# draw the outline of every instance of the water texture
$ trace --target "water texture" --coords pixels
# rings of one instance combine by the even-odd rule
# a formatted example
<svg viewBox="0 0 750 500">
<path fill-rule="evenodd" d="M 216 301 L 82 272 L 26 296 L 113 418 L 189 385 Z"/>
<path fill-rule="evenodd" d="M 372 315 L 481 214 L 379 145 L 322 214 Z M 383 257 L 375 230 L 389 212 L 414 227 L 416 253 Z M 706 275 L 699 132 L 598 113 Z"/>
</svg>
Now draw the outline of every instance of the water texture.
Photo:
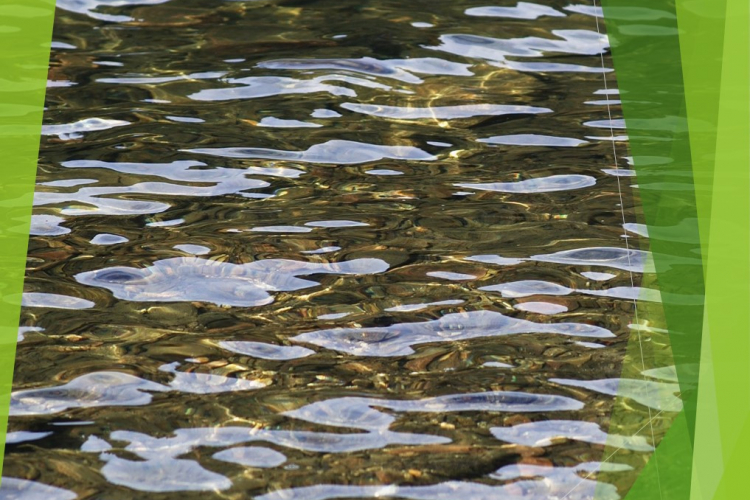
<svg viewBox="0 0 750 500">
<path fill-rule="evenodd" d="M 25 288 L 7 451 L 0 499 L 313 499 L 394 498 L 425 500 L 549 499 L 618 499 L 624 492 L 603 479 L 627 473 L 629 466 L 601 460 L 606 442 L 645 458 L 654 446 L 653 436 L 610 433 L 608 417 L 618 390 L 632 407 L 667 414 L 681 409 L 674 381 L 654 371 L 651 380 L 619 379 L 629 335 L 635 331 L 634 298 L 659 301 L 658 292 L 640 287 L 650 257 L 639 245 L 648 235 L 637 219 L 638 207 L 606 36 L 596 6 L 559 0 L 533 2 L 288 0 L 58 0 Z"/>
</svg>

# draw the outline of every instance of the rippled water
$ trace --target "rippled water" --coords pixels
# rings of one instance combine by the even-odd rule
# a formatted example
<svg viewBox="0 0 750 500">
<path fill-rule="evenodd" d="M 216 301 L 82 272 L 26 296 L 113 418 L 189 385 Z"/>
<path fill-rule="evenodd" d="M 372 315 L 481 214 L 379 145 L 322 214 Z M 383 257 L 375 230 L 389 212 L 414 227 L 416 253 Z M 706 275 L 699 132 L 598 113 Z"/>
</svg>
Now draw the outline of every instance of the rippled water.
<svg viewBox="0 0 750 500">
<path fill-rule="evenodd" d="M 0 499 L 257 498 L 263 500 L 358 498 L 456 499 L 547 498 L 619 498 L 618 486 L 597 481 L 598 473 L 627 474 L 628 465 L 601 461 L 605 443 L 647 457 L 654 436 L 607 434 L 613 397 L 619 389 L 633 407 L 671 413 L 681 408 L 674 380 L 654 372 L 650 380 L 618 379 L 634 318 L 634 298 L 659 301 L 658 293 L 638 287 L 649 258 L 637 242 L 646 236 L 637 214 L 616 85 L 598 8 L 561 0 L 489 4 L 471 0 L 393 2 L 286 0 L 58 0 L 26 284 L 4 475 Z"/>
</svg>

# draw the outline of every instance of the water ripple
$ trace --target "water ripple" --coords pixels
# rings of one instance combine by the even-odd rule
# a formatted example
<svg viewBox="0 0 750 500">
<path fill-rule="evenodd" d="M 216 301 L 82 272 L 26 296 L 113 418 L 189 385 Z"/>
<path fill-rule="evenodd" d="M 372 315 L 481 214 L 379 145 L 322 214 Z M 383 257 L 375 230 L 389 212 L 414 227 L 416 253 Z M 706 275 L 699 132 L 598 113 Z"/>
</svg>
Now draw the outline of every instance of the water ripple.
<svg viewBox="0 0 750 500">
<path fill-rule="evenodd" d="M 591 422 L 587 422 L 564 420 L 549 420 L 516 425 L 512 427 L 496 427 L 489 430 L 498 439 L 511 443 L 534 447 L 543 447 L 550 446 L 559 439 L 575 440 L 638 451 L 652 451 L 653 447 L 649 444 L 643 436 L 625 436 L 608 434 L 601 430 L 600 426 Z"/>
<path fill-rule="evenodd" d="M 477 140 L 479 142 L 496 145 L 531 146 L 562 147 L 576 147 L 588 143 L 587 141 L 563 137 L 550 136 L 535 134 L 518 134 L 512 135 L 495 136 Z"/>
<path fill-rule="evenodd" d="M 31 308 L 35 307 L 42 308 L 69 309 L 87 309 L 95 307 L 95 303 L 85 299 L 63 295 L 50 293 L 30 292 L 23 293 L 21 306 Z"/>
<path fill-rule="evenodd" d="M 67 11 L 86 15 L 97 20 L 113 22 L 126 22 L 135 20 L 132 17 L 124 15 L 115 15 L 96 12 L 96 9 L 100 7 L 118 7 L 140 5 L 155 5 L 168 2 L 170 0 L 57 0 L 57 7 Z"/>
<path fill-rule="evenodd" d="M 104 452 L 99 458 L 107 463 L 100 471 L 110 483 L 127 487 L 136 491 L 153 492 L 198 491 L 207 491 L 224 490 L 232 486 L 232 482 L 224 476 L 207 470 L 193 460 L 170 458 L 172 457 L 155 458 L 145 461 L 136 461 L 126 460 Z"/>
<path fill-rule="evenodd" d="M 302 170 L 286 167 L 267 167 L 253 166 L 242 168 L 213 167 L 206 169 L 207 164 L 202 162 L 190 160 L 179 160 L 168 163 L 122 162 L 107 162 L 95 160 L 69 160 L 61 163 L 62 167 L 73 168 L 94 169 L 99 168 L 127 174 L 142 176 L 154 176 L 176 181 L 203 183 L 231 184 L 242 185 L 247 175 L 266 176 L 295 179 L 306 173 Z"/>
<path fill-rule="evenodd" d="M 90 243 L 96 245 L 101 245 L 105 246 L 119 244 L 124 243 L 129 241 L 127 238 L 117 235 L 106 233 L 96 234 L 96 236 L 90 240 Z"/>
<path fill-rule="evenodd" d="M 290 151 L 262 148 L 202 148 L 181 150 L 186 152 L 231 158 L 258 158 L 270 160 L 278 160 L 297 161 L 324 164 L 357 164 L 371 162 L 384 159 L 391 159 L 425 161 L 432 161 L 438 158 L 418 148 L 411 146 L 389 146 L 370 144 L 345 140 L 331 140 L 324 143 L 314 145 L 304 151 Z"/>
<path fill-rule="evenodd" d="M 271 303 L 275 299 L 267 292 L 276 291 L 292 291 L 317 286 L 318 282 L 302 279 L 298 277 L 319 274 L 333 274 L 356 275 L 380 273 L 388 269 L 388 264 L 380 259 L 365 258 L 338 263 L 311 263 L 281 259 L 272 259 L 257 261 L 246 264 L 235 264 L 192 257 L 179 257 L 158 261 L 144 269 L 120 266 L 79 273 L 74 277 L 79 283 L 109 289 L 118 299 L 147 302 L 173 302 L 196 301 L 228 306 L 253 307 Z"/>
<path fill-rule="evenodd" d="M 529 465 L 525 464 L 508 466 L 498 470 L 492 477 L 504 480 L 521 479 L 505 485 L 494 485 L 464 481 L 451 481 L 422 486 L 394 485 L 341 485 L 325 484 L 274 491 L 258 497 L 258 500 L 319 500 L 361 498 L 397 498 L 413 500 L 446 500 L 460 498 L 467 500 L 479 500 L 513 498 L 523 498 L 527 500 L 547 500 L 551 498 L 565 498 L 571 500 L 593 500 L 595 494 L 597 500 L 620 500 L 616 488 L 612 485 L 600 483 L 591 479 L 582 478 L 580 474 L 590 474 L 600 469 L 614 471 L 628 470 L 628 466 L 622 466 L 592 463 L 586 463 L 573 467 L 550 467 Z"/>
<path fill-rule="evenodd" d="M 234 79 L 225 79 L 228 84 L 237 84 L 241 86 L 228 88 L 204 89 L 189 95 L 188 98 L 198 101 L 219 101 L 241 99 L 251 99 L 275 96 L 301 94 L 326 93 L 336 96 L 356 97 L 356 93 L 353 89 L 337 85 L 331 85 L 327 82 L 340 82 L 372 89 L 390 90 L 391 87 L 370 80 L 340 75 L 329 75 L 306 80 L 284 77 L 273 77 L 269 76 L 249 77 Z"/>
<path fill-rule="evenodd" d="M 84 133 L 107 130 L 128 125 L 132 124 L 126 121 L 100 118 L 86 118 L 73 123 L 63 124 L 57 124 L 43 125 L 41 135 L 55 135 L 62 140 L 69 140 L 82 138 Z"/>
<path fill-rule="evenodd" d="M 64 489 L 43 484 L 38 482 L 8 477 L 2 477 L 0 489 L 0 498 L 3 500 L 74 500 L 79 497 L 75 493 Z"/>
<path fill-rule="evenodd" d="M 682 402 L 676 395 L 680 390 L 679 384 L 626 378 L 618 379 L 605 379 L 588 381 L 552 378 L 550 382 L 568 386 L 579 387 L 604 394 L 632 399 L 640 404 L 656 410 L 661 410 L 671 412 L 679 412 L 682 408 Z"/>
<path fill-rule="evenodd" d="M 561 53 L 577 55 L 597 55 L 603 53 L 608 47 L 608 40 L 606 36 L 594 31 L 584 30 L 551 30 L 556 39 L 533 37 L 502 39 L 466 34 L 446 34 L 439 37 L 440 45 L 427 48 L 474 59 L 486 60 L 512 69 L 534 71 L 563 71 L 596 72 L 609 71 L 599 66 L 587 66 L 553 63 L 531 63 L 508 60 L 507 57 L 516 57 L 539 58 L 548 53 Z"/>
<path fill-rule="evenodd" d="M 565 17 L 565 14 L 551 7 L 525 2 L 519 2 L 515 7 L 497 7 L 493 6 L 483 7 L 477 7 L 466 9 L 465 14 L 471 16 L 512 18 L 517 19 L 534 20 L 544 16 L 555 17 Z"/>
<path fill-rule="evenodd" d="M 400 412 L 416 412 L 433 413 L 475 411 L 498 411 L 511 413 L 561 411 L 581 410 L 583 404 L 573 399 L 561 396 L 515 392 L 492 391 L 472 394 L 460 394 L 415 400 L 391 400 L 360 398 L 336 398 L 309 404 L 296 410 L 284 412 L 284 415 L 315 423 L 338 427 L 353 428 L 371 431 L 385 430 L 395 421 L 395 417 L 374 409 L 372 407 L 385 408 Z"/>
<path fill-rule="evenodd" d="M 286 456 L 272 449 L 260 447 L 235 447 L 215 453 L 212 457 L 214 459 L 250 467 L 268 468 L 278 466 L 286 462 Z"/>
<path fill-rule="evenodd" d="M 591 247 L 562 251 L 550 254 L 533 256 L 529 259 L 539 262 L 547 262 L 572 265 L 583 265 L 609 267 L 637 273 L 648 271 L 652 267 L 646 265 L 650 259 L 649 253 L 641 250 L 609 247 Z"/>
<path fill-rule="evenodd" d="M 605 338 L 614 336 L 611 332 L 603 328 L 591 325 L 574 323 L 541 324 L 505 316 L 497 312 L 480 310 L 463 313 L 448 314 L 436 320 L 417 323 L 400 323 L 387 327 L 357 328 L 337 328 L 304 333 L 290 339 L 296 342 L 307 343 L 357 356 L 372 356 L 385 357 L 410 355 L 414 353 L 412 346 L 436 342 L 454 342 L 460 340 L 525 333 L 544 333 L 583 337 Z"/>
<path fill-rule="evenodd" d="M 566 191 L 594 186 L 596 183 L 596 179 L 590 176 L 582 175 L 574 175 L 557 175 L 512 182 L 478 183 L 457 183 L 453 186 L 469 189 L 474 189 L 506 193 L 542 193 L 549 192 Z"/>
<path fill-rule="evenodd" d="M 315 354 L 315 351 L 299 346 L 292 346 L 276 345 L 258 342 L 246 341 L 221 341 L 218 345 L 222 348 L 236 353 L 261 359 L 272 360 L 290 360 L 303 358 Z"/>
<path fill-rule="evenodd" d="M 144 405 L 150 403 L 152 396 L 147 391 L 164 391 L 169 390 L 165 386 L 144 380 L 129 374 L 117 372 L 99 372 L 81 376 L 63 385 L 57 387 L 23 390 L 12 393 L 10 404 L 10 416 L 54 414 L 59 413 L 71 408 L 82 408 L 102 406 L 125 406 Z"/>
<path fill-rule="evenodd" d="M 465 118 L 480 116 L 498 116 L 514 114 L 532 114 L 549 113 L 553 111 L 547 108 L 528 106 L 512 105 L 473 104 L 467 105 L 445 106 L 438 106 L 426 108 L 389 106 L 349 103 L 342 103 L 342 108 L 355 112 L 373 116 L 405 120 L 420 119 L 441 119 L 445 120 Z"/>
<path fill-rule="evenodd" d="M 49 436 L 53 434 L 52 432 L 39 432 L 19 431 L 14 432 L 8 432 L 6 435 L 6 444 L 17 444 L 26 442 L 39 440 Z"/>
<path fill-rule="evenodd" d="M 307 70 L 323 69 L 344 70 L 374 76 L 384 77 L 415 84 L 423 83 L 422 79 L 413 74 L 468 76 L 474 75 L 468 69 L 469 65 L 452 62 L 437 58 L 424 58 L 380 60 L 369 57 L 365 57 L 358 59 L 291 59 L 267 61 L 258 64 L 258 67 L 268 69 Z"/>
<path fill-rule="evenodd" d="M 31 219 L 30 234 L 38 236 L 57 236 L 67 234 L 71 232 L 69 228 L 61 226 L 65 219 L 54 215 L 43 215 L 32 215 Z"/>
</svg>

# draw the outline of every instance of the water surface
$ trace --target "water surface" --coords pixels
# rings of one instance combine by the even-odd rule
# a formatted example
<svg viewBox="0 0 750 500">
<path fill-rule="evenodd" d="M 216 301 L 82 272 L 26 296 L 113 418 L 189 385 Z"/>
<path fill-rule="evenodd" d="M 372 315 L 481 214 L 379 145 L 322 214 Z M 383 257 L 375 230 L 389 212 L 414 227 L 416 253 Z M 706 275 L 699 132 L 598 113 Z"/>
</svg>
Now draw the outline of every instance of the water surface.
<svg viewBox="0 0 750 500">
<path fill-rule="evenodd" d="M 1 498 L 203 499 L 456 498 L 593 499 L 616 499 L 624 493 L 612 484 L 598 484 L 598 471 L 625 475 L 627 465 L 601 461 L 606 442 L 647 458 L 653 436 L 608 435 L 608 417 L 618 386 L 634 408 L 679 411 L 679 400 L 655 397 L 677 390 L 671 381 L 618 380 L 648 254 L 639 249 L 640 229 L 615 81 L 598 8 L 561 0 L 532 2 L 287 0 L 58 0 L 26 281 L 6 460 Z"/>
</svg>

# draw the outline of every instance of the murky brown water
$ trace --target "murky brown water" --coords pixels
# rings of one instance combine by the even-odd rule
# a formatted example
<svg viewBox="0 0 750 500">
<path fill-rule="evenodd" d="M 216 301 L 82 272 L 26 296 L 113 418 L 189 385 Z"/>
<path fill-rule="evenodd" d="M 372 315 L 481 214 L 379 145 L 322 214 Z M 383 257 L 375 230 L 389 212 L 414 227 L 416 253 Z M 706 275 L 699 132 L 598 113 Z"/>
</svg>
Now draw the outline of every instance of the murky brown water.
<svg viewBox="0 0 750 500">
<path fill-rule="evenodd" d="M 58 0 L 31 242 L 2 498 L 45 499 L 218 498 L 274 500 L 388 497 L 414 499 L 593 498 L 614 393 L 633 318 L 633 299 L 646 256 L 640 250 L 626 146 L 606 38 L 597 32 L 596 8 L 554 0 L 536 3 L 457 1 L 378 1 Z M 633 407 L 660 409 L 651 382 L 632 381 Z M 651 437 L 609 438 L 628 453 L 648 455 Z M 600 482 L 597 499 L 619 498 L 617 488 Z M 632 241 L 626 250 L 623 215 Z"/>
</svg>

